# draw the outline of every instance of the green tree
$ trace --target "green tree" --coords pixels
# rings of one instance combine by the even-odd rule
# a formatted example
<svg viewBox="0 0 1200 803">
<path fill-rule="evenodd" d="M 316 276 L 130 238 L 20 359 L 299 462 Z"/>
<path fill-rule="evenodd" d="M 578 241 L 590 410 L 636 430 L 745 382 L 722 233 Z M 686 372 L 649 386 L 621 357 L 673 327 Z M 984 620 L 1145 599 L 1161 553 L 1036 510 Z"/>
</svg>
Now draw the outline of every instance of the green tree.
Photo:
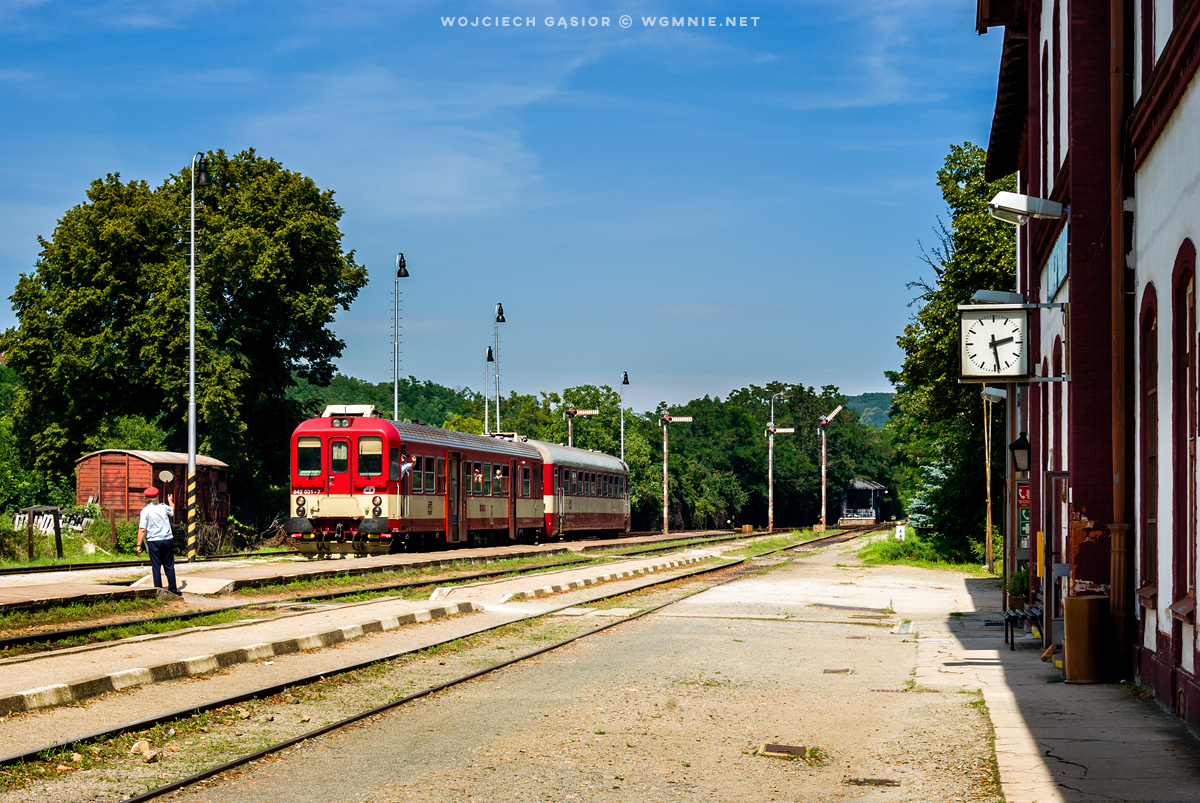
<svg viewBox="0 0 1200 803">
<path fill-rule="evenodd" d="M 918 280 L 909 285 L 920 292 L 914 301 L 918 309 L 897 342 L 906 355 L 900 371 L 888 374 L 896 388 L 895 413 L 889 423 L 907 469 L 905 487 L 908 500 L 920 514 L 919 522 L 943 557 L 968 559 L 983 541 L 985 512 L 983 428 L 984 420 L 978 385 L 960 384 L 957 305 L 967 302 L 977 289 L 1013 290 L 1015 282 L 1015 229 L 990 217 L 985 203 L 999 191 L 1015 189 L 1013 176 L 990 183 L 984 180 L 985 150 L 969 143 L 952 147 L 936 177 L 951 216 L 948 229 L 943 221 L 937 230 L 938 244 L 925 259 L 934 272 L 933 283 Z M 992 431 L 1002 431 L 999 410 Z M 1005 446 L 997 438 L 997 456 Z"/>
<path fill-rule="evenodd" d="M 41 250 L 33 272 L 21 276 L 11 298 L 19 323 L 0 338 L 8 363 L 24 377 L 14 404 L 14 432 L 27 445 L 26 462 L 39 470 L 65 475 L 91 438 L 99 437 L 105 423 L 135 416 L 161 427 L 170 448 L 185 449 L 188 387 L 188 263 L 190 170 L 186 169 L 153 189 L 144 181 L 124 181 L 114 173 L 91 183 L 86 201 L 64 213 L 50 240 L 40 239 Z M 315 384 L 328 383 L 344 345 L 329 327 L 338 308 L 347 309 L 367 280 L 366 270 L 341 246 L 340 206 L 313 181 L 249 150 L 230 157 L 220 150 L 208 156 L 213 185 L 197 190 L 197 393 L 199 449 L 230 464 L 234 504 L 251 507 L 273 485 L 287 476 L 287 436 L 305 412 L 287 393 L 296 374 Z"/>
</svg>

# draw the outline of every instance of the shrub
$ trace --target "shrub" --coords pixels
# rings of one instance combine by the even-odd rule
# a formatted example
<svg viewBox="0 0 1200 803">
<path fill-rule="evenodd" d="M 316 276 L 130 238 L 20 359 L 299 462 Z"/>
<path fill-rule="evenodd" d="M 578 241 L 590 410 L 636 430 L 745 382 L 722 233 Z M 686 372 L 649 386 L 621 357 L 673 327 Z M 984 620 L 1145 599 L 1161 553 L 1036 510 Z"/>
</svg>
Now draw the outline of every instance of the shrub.
<svg viewBox="0 0 1200 803">
<path fill-rule="evenodd" d="M 896 562 L 919 561 L 939 562 L 943 559 L 931 543 L 915 535 L 910 535 L 904 540 L 898 540 L 890 534 L 887 538 L 871 542 L 860 551 L 860 557 L 869 562 Z"/>
<path fill-rule="evenodd" d="M 1029 592 L 1030 575 L 1028 568 L 1022 568 L 1012 574 L 1005 584 L 1005 589 L 1010 595 L 1027 597 Z"/>
</svg>

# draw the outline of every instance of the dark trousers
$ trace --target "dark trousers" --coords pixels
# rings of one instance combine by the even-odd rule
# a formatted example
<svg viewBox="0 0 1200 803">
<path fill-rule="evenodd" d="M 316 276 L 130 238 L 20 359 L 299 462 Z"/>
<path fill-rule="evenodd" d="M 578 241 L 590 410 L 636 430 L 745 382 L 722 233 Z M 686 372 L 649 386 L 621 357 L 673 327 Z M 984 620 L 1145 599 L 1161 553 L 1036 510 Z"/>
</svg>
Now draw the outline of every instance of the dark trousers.
<svg viewBox="0 0 1200 803">
<path fill-rule="evenodd" d="M 173 539 L 145 541 L 150 560 L 154 584 L 155 588 L 161 588 L 160 566 L 165 573 L 168 584 L 167 588 L 171 593 L 179 594 L 176 584 L 174 566 Z"/>
</svg>

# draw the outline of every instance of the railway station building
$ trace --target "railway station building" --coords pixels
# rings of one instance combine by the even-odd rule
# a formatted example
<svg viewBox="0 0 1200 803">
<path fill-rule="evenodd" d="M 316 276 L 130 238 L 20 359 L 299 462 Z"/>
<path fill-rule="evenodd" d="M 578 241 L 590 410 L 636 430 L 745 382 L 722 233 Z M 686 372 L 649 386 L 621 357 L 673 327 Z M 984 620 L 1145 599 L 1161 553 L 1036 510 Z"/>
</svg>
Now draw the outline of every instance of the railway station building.
<svg viewBox="0 0 1200 803">
<path fill-rule="evenodd" d="M 1198 543 L 1198 336 L 1196 316 L 1196 252 L 1200 237 L 1200 0 L 977 0 L 977 32 L 1003 35 L 996 102 L 987 152 L 987 179 L 1017 174 L 1018 193 L 1063 204 L 1063 219 L 1030 219 L 1018 226 L 1016 290 L 1039 309 L 1030 311 L 1029 352 L 1033 377 L 1008 388 L 1009 437 L 1027 432 L 1030 470 L 1019 473 L 1010 462 L 1007 486 L 1006 572 L 1029 566 L 1031 604 L 1043 606 L 1047 641 L 1061 642 L 1065 627 L 1067 677 L 1095 657 L 1102 679 L 1127 678 L 1153 687 L 1158 701 L 1193 727 L 1200 727 L 1200 691 L 1195 610 Z M 1072 654 L 1072 633 L 1094 632 L 1094 655 Z M 1093 631 L 1072 630 L 1072 610 L 1099 615 Z"/>
</svg>

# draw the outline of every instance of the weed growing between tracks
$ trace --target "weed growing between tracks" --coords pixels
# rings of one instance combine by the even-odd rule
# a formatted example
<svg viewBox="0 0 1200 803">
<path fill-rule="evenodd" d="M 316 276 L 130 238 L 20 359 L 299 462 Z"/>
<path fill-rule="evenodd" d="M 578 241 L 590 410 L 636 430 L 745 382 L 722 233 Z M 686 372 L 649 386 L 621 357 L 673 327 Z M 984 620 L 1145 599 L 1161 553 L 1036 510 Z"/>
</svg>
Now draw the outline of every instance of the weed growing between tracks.
<svg viewBox="0 0 1200 803">
<path fill-rule="evenodd" d="M 0 794 L 11 800 L 34 798 L 49 801 L 120 797 L 141 793 L 347 717 L 580 634 L 612 620 L 583 617 L 544 616 L 515 622 L 494 630 L 440 644 L 401 657 L 337 675 L 263 699 L 247 701 L 140 731 L 88 744 L 78 744 L 41 755 L 37 761 L 0 769 Z M 726 572 L 719 572 L 698 577 L 682 577 L 658 586 L 640 589 L 587 607 L 627 607 L 641 610 L 673 600 L 730 578 Z M 146 740 L 158 759 L 148 764 L 140 754 L 129 751 L 140 740 Z M 386 716 L 403 715 L 403 708 Z"/>
<path fill-rule="evenodd" d="M 80 603 L 37 610 L 13 610 L 0 615 L 0 635 L 6 636 L 21 635 L 35 628 L 45 627 L 82 622 L 93 622 L 103 617 L 133 614 L 152 614 L 163 608 L 163 602 L 153 598 L 136 598 L 120 600 L 104 601 L 91 604 Z"/>
</svg>

